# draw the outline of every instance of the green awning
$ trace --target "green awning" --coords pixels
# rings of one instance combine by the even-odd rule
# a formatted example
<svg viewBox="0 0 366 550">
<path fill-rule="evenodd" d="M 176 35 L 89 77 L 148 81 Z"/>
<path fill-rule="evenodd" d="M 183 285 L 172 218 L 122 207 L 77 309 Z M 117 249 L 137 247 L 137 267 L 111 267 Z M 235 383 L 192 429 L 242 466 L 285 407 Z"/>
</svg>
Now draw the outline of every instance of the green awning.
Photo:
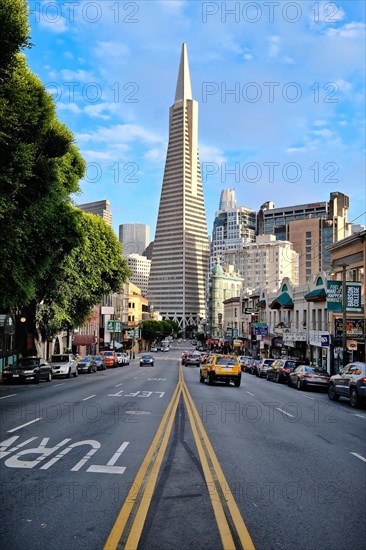
<svg viewBox="0 0 366 550">
<path fill-rule="evenodd" d="M 258 307 L 264 308 L 266 305 L 266 301 L 267 300 L 263 299 L 259 301 L 257 305 L 258 305 Z"/>
<path fill-rule="evenodd" d="M 288 293 L 287 292 L 283 292 L 268 306 L 272 309 L 280 309 L 281 307 L 285 309 L 287 308 L 288 309 L 293 308 L 293 303 L 292 299 Z"/>
<path fill-rule="evenodd" d="M 325 301 L 326 299 L 326 292 L 324 288 L 320 288 L 322 289 L 317 289 L 312 291 L 304 296 L 304 298 L 308 301 L 315 301 L 313 302 L 320 301 Z"/>
</svg>

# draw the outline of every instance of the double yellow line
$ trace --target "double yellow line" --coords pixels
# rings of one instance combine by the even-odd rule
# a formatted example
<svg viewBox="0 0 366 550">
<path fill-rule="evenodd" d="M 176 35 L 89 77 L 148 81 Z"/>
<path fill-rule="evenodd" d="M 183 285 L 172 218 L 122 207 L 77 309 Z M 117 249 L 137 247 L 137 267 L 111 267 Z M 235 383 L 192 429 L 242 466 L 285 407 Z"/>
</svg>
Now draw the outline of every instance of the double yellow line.
<svg viewBox="0 0 366 550">
<path fill-rule="evenodd" d="M 246 550 L 254 550 L 254 546 L 236 503 L 202 423 L 197 410 L 183 378 L 182 368 L 180 366 L 178 383 L 149 449 L 139 470 L 129 493 L 116 520 L 105 545 L 104 550 L 112 550 L 121 549 L 132 550 L 137 549 L 150 504 L 152 499 L 159 472 L 169 439 L 180 398 L 182 394 L 187 409 L 193 434 L 197 448 L 224 550 L 234 550 L 238 548 Z"/>
</svg>

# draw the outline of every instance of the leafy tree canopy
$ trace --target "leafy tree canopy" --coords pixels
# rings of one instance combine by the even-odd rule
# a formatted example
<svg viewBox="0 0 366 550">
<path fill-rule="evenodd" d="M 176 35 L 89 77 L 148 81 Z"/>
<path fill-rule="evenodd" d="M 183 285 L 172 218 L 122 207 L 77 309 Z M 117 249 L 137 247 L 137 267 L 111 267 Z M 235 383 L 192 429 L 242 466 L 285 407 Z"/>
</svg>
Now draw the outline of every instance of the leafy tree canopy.
<svg viewBox="0 0 366 550">
<path fill-rule="evenodd" d="M 150 342 L 157 339 L 161 338 L 163 334 L 163 329 L 160 321 L 154 320 L 144 320 L 141 325 L 142 331 L 142 338 L 147 341 Z"/>
</svg>

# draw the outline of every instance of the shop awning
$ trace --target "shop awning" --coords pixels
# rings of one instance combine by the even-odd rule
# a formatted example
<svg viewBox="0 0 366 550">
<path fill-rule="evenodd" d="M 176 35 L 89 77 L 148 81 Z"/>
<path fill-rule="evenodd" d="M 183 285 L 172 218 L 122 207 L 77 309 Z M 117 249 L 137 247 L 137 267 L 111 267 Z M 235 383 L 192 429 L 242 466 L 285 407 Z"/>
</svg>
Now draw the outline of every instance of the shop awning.
<svg viewBox="0 0 366 550">
<path fill-rule="evenodd" d="M 312 291 L 304 296 L 304 298 L 308 301 L 317 302 L 326 300 L 326 292 L 324 288 L 320 288 L 322 289 L 317 289 Z"/>
<path fill-rule="evenodd" d="M 285 309 L 290 309 L 294 307 L 292 299 L 288 293 L 287 292 L 283 292 L 268 306 L 272 309 L 280 309 L 281 307 Z"/>
<path fill-rule="evenodd" d="M 259 306 L 257 307 L 264 308 L 266 307 L 266 301 L 267 300 L 263 299 L 259 301 L 257 305 Z"/>
</svg>

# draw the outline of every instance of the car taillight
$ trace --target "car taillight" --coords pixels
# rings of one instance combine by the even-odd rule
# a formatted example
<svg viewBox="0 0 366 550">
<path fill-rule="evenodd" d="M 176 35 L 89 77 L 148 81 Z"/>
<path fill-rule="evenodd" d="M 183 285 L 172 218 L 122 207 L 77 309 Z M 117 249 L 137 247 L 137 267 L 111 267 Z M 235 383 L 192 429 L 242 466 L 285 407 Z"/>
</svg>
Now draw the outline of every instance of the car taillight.
<svg viewBox="0 0 366 550">
<path fill-rule="evenodd" d="M 288 368 L 283 368 L 284 373 L 285 372 L 289 372 L 291 370 Z"/>
<path fill-rule="evenodd" d="M 364 383 L 366 383 L 366 377 L 365 377 L 360 380 Z"/>
<path fill-rule="evenodd" d="M 314 376 L 311 374 L 306 374 L 305 373 L 304 378 L 311 378 Z"/>
</svg>

